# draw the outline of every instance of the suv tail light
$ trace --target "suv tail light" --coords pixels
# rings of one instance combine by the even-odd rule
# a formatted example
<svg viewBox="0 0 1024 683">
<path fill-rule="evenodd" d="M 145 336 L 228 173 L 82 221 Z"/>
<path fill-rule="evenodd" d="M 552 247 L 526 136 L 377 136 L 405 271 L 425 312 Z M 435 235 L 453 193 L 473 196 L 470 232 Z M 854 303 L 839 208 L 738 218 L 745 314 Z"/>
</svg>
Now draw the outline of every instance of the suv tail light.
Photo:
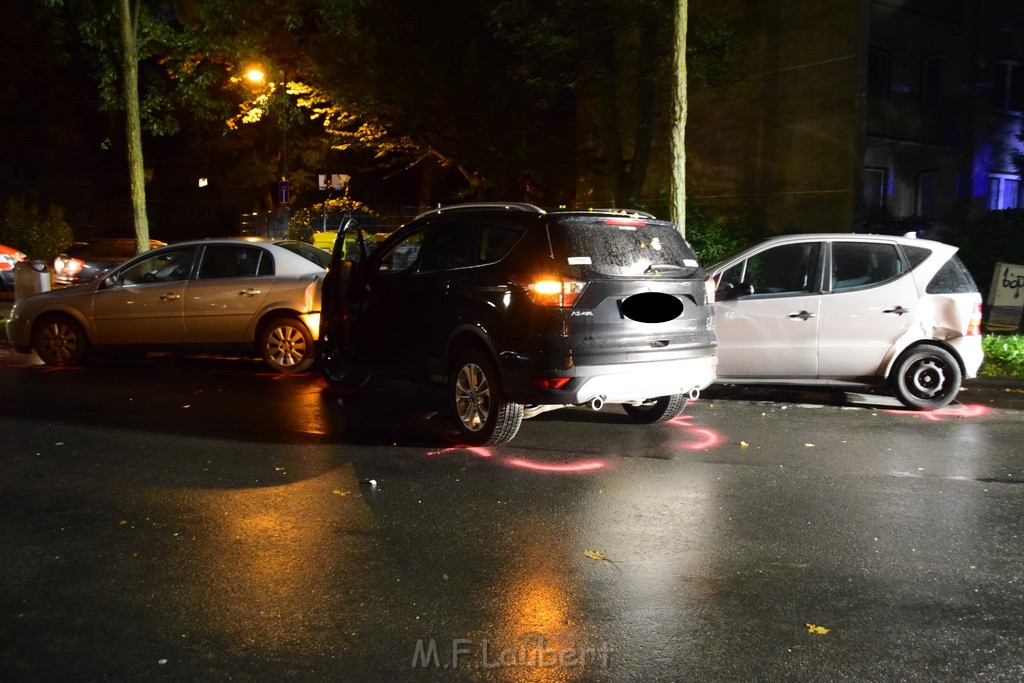
<svg viewBox="0 0 1024 683">
<path fill-rule="evenodd" d="M 559 278 L 538 278 L 527 284 L 526 289 L 531 300 L 536 304 L 544 306 L 567 307 L 572 307 L 586 286 L 586 282 Z"/>
<path fill-rule="evenodd" d="M 970 336 L 975 335 L 981 335 L 982 311 L 982 306 L 979 302 L 976 306 L 967 328 L 966 335 Z"/>
</svg>

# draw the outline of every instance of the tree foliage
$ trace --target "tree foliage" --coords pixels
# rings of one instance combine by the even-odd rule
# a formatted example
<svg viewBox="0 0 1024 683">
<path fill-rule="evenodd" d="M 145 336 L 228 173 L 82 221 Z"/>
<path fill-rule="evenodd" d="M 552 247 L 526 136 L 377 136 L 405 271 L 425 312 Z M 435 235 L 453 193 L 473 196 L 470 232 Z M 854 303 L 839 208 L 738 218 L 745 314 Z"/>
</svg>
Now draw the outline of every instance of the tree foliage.
<svg viewBox="0 0 1024 683">
<path fill-rule="evenodd" d="M 410 0 L 281 0 L 271 4 L 238 0 L 131 0 L 138 11 L 139 120 L 147 135 L 184 135 L 201 144 L 233 184 L 269 188 L 286 173 L 296 196 L 311 188 L 317 172 L 340 170 L 356 175 L 371 173 L 382 179 L 417 178 L 420 205 L 465 198 L 521 199 L 543 204 L 607 202 L 637 206 L 668 189 L 649 187 L 649 170 L 659 145 L 668 145 L 672 77 L 672 14 L 677 0 Z M 80 45 L 67 44 L 93 65 L 104 108 L 114 111 L 122 107 L 115 0 L 46 0 L 63 8 L 60 20 L 80 38 Z M 688 55 L 691 83 L 714 84 L 727 76 L 736 41 L 728 30 L 692 13 Z M 267 78 L 259 87 L 242 78 L 249 65 L 260 65 Z"/>
</svg>

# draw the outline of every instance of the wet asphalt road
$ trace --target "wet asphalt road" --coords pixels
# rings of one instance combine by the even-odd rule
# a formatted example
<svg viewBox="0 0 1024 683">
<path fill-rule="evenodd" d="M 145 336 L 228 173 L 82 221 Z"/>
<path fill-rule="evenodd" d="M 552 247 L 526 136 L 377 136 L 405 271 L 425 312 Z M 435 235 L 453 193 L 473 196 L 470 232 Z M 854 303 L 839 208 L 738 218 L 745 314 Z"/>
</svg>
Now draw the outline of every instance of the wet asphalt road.
<svg viewBox="0 0 1024 683">
<path fill-rule="evenodd" d="M 434 414 L 434 396 L 393 384 L 352 405 L 325 390 L 316 376 L 266 375 L 255 361 L 155 356 L 138 365 L 103 363 L 76 370 L 50 370 L 0 349 L 0 674 L 6 680 L 615 680 L 1018 680 L 1024 677 L 1024 420 L 1024 387 L 971 387 L 950 410 L 930 417 L 894 409 L 881 397 L 716 390 L 672 424 L 633 426 L 618 409 L 556 411 L 527 422 L 511 445 L 489 449 L 459 449 L 448 418 Z"/>
</svg>

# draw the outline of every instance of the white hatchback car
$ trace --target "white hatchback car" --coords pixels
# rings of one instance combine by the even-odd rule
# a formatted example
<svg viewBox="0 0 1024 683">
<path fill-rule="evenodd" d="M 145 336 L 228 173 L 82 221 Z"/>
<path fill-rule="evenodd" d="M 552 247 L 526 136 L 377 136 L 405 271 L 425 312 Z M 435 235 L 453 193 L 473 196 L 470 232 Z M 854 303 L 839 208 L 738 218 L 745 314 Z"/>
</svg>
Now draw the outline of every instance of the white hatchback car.
<svg viewBox="0 0 1024 683">
<path fill-rule="evenodd" d="M 799 234 L 769 238 L 706 269 L 717 284 L 715 322 L 719 343 L 718 382 L 741 384 L 782 384 L 869 385 L 886 383 L 890 391 L 907 407 L 924 410 L 938 409 L 954 399 L 964 378 L 975 377 L 983 359 L 980 329 L 982 300 L 973 279 L 956 255 L 957 248 L 939 242 L 899 237 L 845 234 Z"/>
<path fill-rule="evenodd" d="M 74 365 L 82 361 L 91 349 L 125 348 L 134 350 L 212 348 L 258 353 L 277 372 L 299 372 L 311 367 L 316 357 L 314 345 L 319 329 L 321 287 L 330 255 L 308 244 L 296 241 L 237 238 L 183 242 L 148 251 L 92 282 L 26 297 L 15 304 L 6 327 L 9 340 L 16 350 L 27 353 L 34 350 L 45 363 L 53 365 Z"/>
</svg>

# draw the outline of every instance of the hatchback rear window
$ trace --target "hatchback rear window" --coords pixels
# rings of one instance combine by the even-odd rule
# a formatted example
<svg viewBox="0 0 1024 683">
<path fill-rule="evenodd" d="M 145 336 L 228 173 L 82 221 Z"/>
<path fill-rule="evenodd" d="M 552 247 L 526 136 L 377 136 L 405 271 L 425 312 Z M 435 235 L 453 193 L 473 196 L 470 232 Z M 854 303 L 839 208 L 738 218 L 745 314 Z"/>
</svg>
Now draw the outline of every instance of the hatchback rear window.
<svg viewBox="0 0 1024 683">
<path fill-rule="evenodd" d="M 650 220 L 635 220 L 625 216 L 621 218 L 591 217 L 561 219 L 550 227 L 551 244 L 556 261 L 597 275 L 638 277 L 643 276 L 675 277 L 690 278 L 701 268 L 692 251 L 672 223 Z"/>
<path fill-rule="evenodd" d="M 972 276 L 958 257 L 954 255 L 940 269 L 928 284 L 926 290 L 927 294 L 941 294 L 974 293 L 979 290 Z"/>
</svg>

